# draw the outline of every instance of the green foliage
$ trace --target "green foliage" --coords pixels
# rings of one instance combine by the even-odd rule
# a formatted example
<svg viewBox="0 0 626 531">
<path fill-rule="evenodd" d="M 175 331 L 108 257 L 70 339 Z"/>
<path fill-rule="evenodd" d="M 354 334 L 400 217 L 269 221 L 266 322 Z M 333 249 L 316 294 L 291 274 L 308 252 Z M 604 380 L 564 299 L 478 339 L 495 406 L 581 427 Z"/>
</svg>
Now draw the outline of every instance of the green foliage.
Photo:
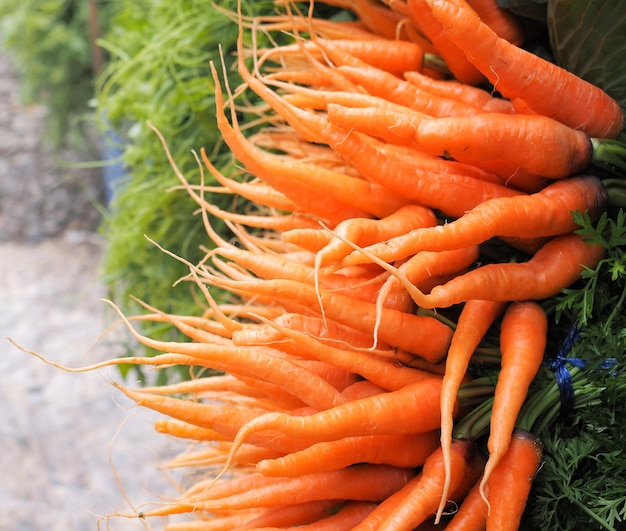
<svg viewBox="0 0 626 531">
<path fill-rule="evenodd" d="M 111 296 L 126 312 L 135 313 L 140 309 L 129 299 L 132 295 L 163 311 L 195 315 L 202 311 L 192 283 L 173 284 L 190 271 L 183 263 L 165 253 L 147 240 L 147 236 L 172 253 L 191 262 L 198 262 L 203 254 L 200 247 L 210 245 L 194 202 L 183 190 L 168 190 L 180 184 L 155 133 L 147 125 L 148 120 L 162 133 L 179 168 L 190 182 L 199 182 L 199 169 L 191 151 L 205 148 L 217 166 L 225 165 L 230 158 L 221 141 L 215 118 L 214 88 L 210 73 L 210 61 L 220 64 L 220 46 L 227 61 L 232 61 L 238 30 L 237 25 L 223 10 L 236 11 L 236 0 L 221 2 L 219 11 L 210 0 L 170 2 L 166 0 L 137 1 L 113 0 L 110 30 L 99 43 L 109 53 L 109 62 L 98 82 L 97 103 L 100 115 L 107 117 L 102 127 L 111 127 L 122 140 L 119 146 L 126 176 L 103 223 L 102 232 L 108 241 L 104 269 Z M 274 13 L 271 0 L 243 4 L 244 14 Z M 171 327 L 161 324 L 157 329 L 144 330 L 153 337 L 175 339 Z M 228 197 L 213 196 L 207 199 L 224 207 Z M 236 86 L 240 79 L 231 71 L 230 84 Z"/>
<path fill-rule="evenodd" d="M 613 0 L 609 2 L 602 0 L 549 0 L 547 12 L 548 28 L 553 53 L 558 64 L 604 90 L 616 100 L 626 111 L 626 72 L 624 68 L 623 59 L 626 49 L 626 0 Z"/>
<path fill-rule="evenodd" d="M 47 132 L 50 140 L 59 148 L 67 138 L 67 130 L 72 121 L 89 110 L 89 104 L 94 92 L 94 67 L 90 42 L 89 9 L 88 2 L 81 0 L 0 0 L 0 35 L 3 39 L 2 45 L 11 53 L 22 76 L 23 97 L 26 103 L 43 104 L 48 110 Z M 108 3 L 100 2 L 99 8 L 102 21 L 107 22 Z"/>
</svg>

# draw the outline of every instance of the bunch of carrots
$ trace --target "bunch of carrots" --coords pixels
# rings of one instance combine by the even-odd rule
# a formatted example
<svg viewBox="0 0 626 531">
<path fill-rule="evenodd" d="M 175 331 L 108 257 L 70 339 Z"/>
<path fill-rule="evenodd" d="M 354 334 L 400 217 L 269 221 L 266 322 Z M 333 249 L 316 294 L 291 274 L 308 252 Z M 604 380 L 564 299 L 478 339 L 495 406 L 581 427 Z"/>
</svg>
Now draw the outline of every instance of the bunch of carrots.
<svg viewBox="0 0 626 531">
<path fill-rule="evenodd" d="M 204 261 L 190 264 L 185 280 L 196 284 L 207 302 L 202 316 L 171 315 L 143 303 L 150 313 L 134 318 L 119 315 L 139 342 L 160 352 L 157 356 L 114 359 L 88 368 L 130 363 L 164 367 L 185 364 L 196 377 L 188 381 L 134 390 L 117 386 L 138 404 L 165 414 L 155 429 L 193 444 L 169 466 L 210 469 L 206 478 L 131 517 L 151 518 L 188 514 L 189 521 L 169 524 L 167 530 L 394 530 L 431 529 L 500 531 L 517 529 L 542 455 L 541 443 L 519 414 L 544 358 L 550 322 L 543 303 L 577 281 L 583 269 L 596 267 L 605 250 L 578 235 L 573 211 L 597 219 L 611 202 L 611 193 L 592 169 L 603 141 L 616 138 L 624 127 L 624 112 L 604 91 L 522 49 L 524 33 L 518 22 L 492 0 L 325 0 L 354 14 L 350 22 L 317 19 L 311 7 L 284 0 L 274 17 L 258 18 L 232 14 L 240 29 L 236 63 L 243 84 L 223 87 L 219 65 L 212 65 L 218 126 L 240 169 L 227 176 L 214 166 L 204 149 L 197 156 L 202 181 L 191 184 L 170 160 L 181 185 L 197 203 L 209 239 Z M 470 369 L 471 358 L 489 336 L 497 348 L 497 380 L 477 377 Z M 133 326 L 133 318 L 172 323 L 190 341 L 166 343 L 143 335 Z M 208 199 L 217 192 L 248 200 L 246 213 L 222 211 Z M 489 412 L 485 429 L 468 437 L 463 427 L 477 407 Z M 293 35 L 293 44 L 258 47 L 257 35 L 272 43 L 276 31 Z M 238 109 L 254 106 L 259 118 L 254 124 L 239 124 Z M 214 229 L 217 218 L 233 235 Z M 222 374 L 199 378 L 205 368 Z"/>
</svg>

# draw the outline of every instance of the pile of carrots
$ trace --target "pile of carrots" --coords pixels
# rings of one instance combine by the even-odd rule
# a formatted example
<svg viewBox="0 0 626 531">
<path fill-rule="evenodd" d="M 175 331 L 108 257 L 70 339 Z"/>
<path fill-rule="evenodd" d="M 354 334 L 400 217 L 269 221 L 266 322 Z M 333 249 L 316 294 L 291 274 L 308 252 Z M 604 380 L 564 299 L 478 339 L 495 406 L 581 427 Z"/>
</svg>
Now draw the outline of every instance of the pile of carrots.
<svg viewBox="0 0 626 531">
<path fill-rule="evenodd" d="M 238 176 L 220 173 L 204 150 L 195 155 L 202 171 L 202 182 L 190 183 L 171 162 L 181 184 L 197 202 L 209 240 L 204 261 L 190 264 L 186 280 L 198 286 L 207 304 L 202 316 L 170 315 L 143 303 L 150 313 L 131 319 L 119 314 L 139 342 L 160 352 L 157 356 L 114 359 L 101 364 L 187 365 L 196 377 L 188 381 L 134 390 L 117 386 L 139 405 L 165 414 L 155 429 L 193 444 L 168 465 L 209 471 L 205 478 L 134 516 L 150 518 L 189 514 L 189 521 L 169 524 L 167 530 L 395 530 L 517 530 L 542 455 L 541 442 L 517 419 L 545 354 L 549 323 L 542 302 L 576 282 L 585 267 L 593 268 L 603 256 L 603 247 L 588 244 L 576 231 L 573 211 L 597 218 L 607 209 L 608 195 L 603 181 L 588 171 L 594 156 L 594 139 L 614 138 L 624 129 L 624 112 L 604 91 L 522 49 L 524 34 L 518 22 L 492 0 L 325 0 L 327 4 L 352 11 L 356 21 L 318 20 L 308 5 L 282 1 L 275 17 L 257 18 L 232 14 L 240 29 L 236 65 L 244 83 L 238 87 L 224 86 L 220 65 L 212 65 L 219 128 L 240 169 Z M 487 336 L 497 338 L 498 383 L 473 377 L 470 360 Z M 137 331 L 132 319 L 169 322 L 190 340 L 182 342 L 157 341 Z M 465 437 L 458 430 L 474 407 L 487 404 L 491 419 L 479 436 Z M 212 193 L 226 193 L 248 200 L 246 213 L 221 211 L 208 199 Z M 256 123 L 238 123 L 240 108 L 259 112 Z M 259 46 L 273 41 L 278 32 L 293 35 L 293 44 Z M 215 230 L 216 218 L 233 233 Z M 203 369 L 222 373 L 201 378 Z"/>
</svg>

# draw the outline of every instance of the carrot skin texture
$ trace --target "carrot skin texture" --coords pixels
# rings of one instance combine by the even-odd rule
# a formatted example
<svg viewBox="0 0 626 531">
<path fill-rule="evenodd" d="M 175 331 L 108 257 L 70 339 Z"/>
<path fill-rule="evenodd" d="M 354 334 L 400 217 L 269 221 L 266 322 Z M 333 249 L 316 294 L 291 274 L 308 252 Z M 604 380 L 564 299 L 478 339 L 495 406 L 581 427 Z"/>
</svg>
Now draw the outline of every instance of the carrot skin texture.
<svg viewBox="0 0 626 531">
<path fill-rule="evenodd" d="M 406 468 L 421 466 L 429 455 L 436 450 L 438 443 L 438 431 L 434 430 L 426 433 L 403 435 L 375 435 L 348 437 L 334 441 L 320 442 L 298 452 L 293 452 L 284 456 L 260 461 L 257 465 L 257 470 L 266 476 L 294 476 L 319 471 L 343 468 L 357 463 L 364 462 L 375 464 L 384 464 Z"/>
<path fill-rule="evenodd" d="M 534 478 L 541 463 L 543 451 L 541 443 L 533 434 L 517 428 L 513 433 L 509 450 L 493 473 L 488 483 L 491 509 L 486 518 L 486 531 L 512 531 L 517 530 L 523 513 Z"/>
<path fill-rule="evenodd" d="M 615 138 L 624 128 L 624 114 L 616 101 L 599 88 L 530 52 L 524 50 L 499 37 L 471 10 L 452 2 L 441 0 L 424 0 L 430 5 L 433 14 L 440 22 L 447 37 L 463 48 L 468 58 L 496 88 L 502 94 L 509 99 L 520 98 L 536 113 L 550 117 L 570 127 L 583 130 L 592 137 L 605 138 Z"/>
<path fill-rule="evenodd" d="M 453 279 L 447 283 L 433 288 L 431 292 L 422 302 L 424 307 L 446 307 L 472 299 L 483 299 L 495 301 L 528 300 L 540 300 L 553 296 L 580 278 L 583 267 L 594 268 L 605 254 L 603 246 L 587 244 L 578 234 L 569 233 L 555 238 L 544 245 L 528 262 L 516 263 L 488 264 Z"/>
<path fill-rule="evenodd" d="M 386 242 L 371 246 L 366 249 L 385 261 L 398 260 L 414 254 L 419 251 L 440 251 L 466 247 L 482 243 L 493 237 L 513 237 L 532 238 L 558 235 L 568 233 L 578 228 L 571 215 L 572 211 L 588 212 L 592 219 L 597 219 L 607 206 L 607 190 L 601 180 L 594 176 L 577 176 L 555 182 L 535 194 L 486 200 L 453 222 L 431 228 L 416 229 L 400 237 L 392 238 Z M 343 260 L 344 265 L 367 262 L 368 258 L 355 250 Z"/>
<path fill-rule="evenodd" d="M 546 314 L 539 304 L 531 302 L 513 302 L 506 310 L 502 320 L 500 337 L 501 367 L 494 393 L 494 399 L 490 422 L 490 432 L 487 443 L 489 454 L 481 482 L 481 490 L 484 494 L 485 488 L 494 469 L 508 450 L 519 412 L 525 400 L 531 383 L 542 365 L 547 341 L 548 321 Z"/>
</svg>

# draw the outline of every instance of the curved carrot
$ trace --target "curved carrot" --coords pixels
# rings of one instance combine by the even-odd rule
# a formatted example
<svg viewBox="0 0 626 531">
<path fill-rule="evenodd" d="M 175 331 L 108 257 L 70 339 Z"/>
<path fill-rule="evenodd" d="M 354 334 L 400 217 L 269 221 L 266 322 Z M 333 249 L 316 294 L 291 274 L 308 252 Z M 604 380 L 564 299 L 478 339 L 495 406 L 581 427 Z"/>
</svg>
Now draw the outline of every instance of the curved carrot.
<svg viewBox="0 0 626 531">
<path fill-rule="evenodd" d="M 514 113 L 515 109 L 511 102 L 505 99 L 493 96 L 487 91 L 481 88 L 466 84 L 454 79 L 447 79 L 443 80 L 433 78 L 421 72 L 415 71 L 407 71 L 402 75 L 406 80 L 414 84 L 435 95 L 453 98 L 457 100 L 473 106 L 485 112 Z"/>
<path fill-rule="evenodd" d="M 293 476 L 320 471 L 343 468 L 358 463 L 384 464 L 407 468 L 421 466 L 429 455 L 436 450 L 438 443 L 438 429 L 426 433 L 402 435 L 372 435 L 348 437 L 338 440 L 317 443 L 305 449 L 279 457 L 266 459 L 258 462 L 256 469 L 266 476 Z"/>
<path fill-rule="evenodd" d="M 540 465 L 543 452 L 541 443 L 535 436 L 524 430 L 517 429 L 513 431 L 507 453 L 502 457 L 498 466 L 494 469 L 488 482 L 488 492 L 491 508 L 486 518 L 486 531 L 512 531 L 517 530 L 526 504 L 532 483 Z"/>
<path fill-rule="evenodd" d="M 470 62 L 464 52 L 465 46 L 461 43 L 452 40 L 447 34 L 443 25 L 431 11 L 429 4 L 426 0 L 407 0 L 408 15 L 414 25 L 424 33 L 433 44 L 456 79 L 464 83 L 472 85 L 477 85 L 483 82 L 485 78 L 484 74 Z"/>
<path fill-rule="evenodd" d="M 440 440 L 445 477 L 440 504 L 437 511 L 437 519 L 440 517 L 446 505 L 451 486 L 452 465 L 450 453 L 453 442 L 452 434 L 453 430 L 453 423 L 458 391 L 461 384 L 466 375 L 471 356 L 490 327 L 505 307 L 507 303 L 481 300 L 471 300 L 466 302 L 459 317 L 446 360 L 446 366 L 442 383 L 442 388 L 440 404 L 441 414 L 441 431 Z"/>
<path fill-rule="evenodd" d="M 432 317 L 416 315 L 384 307 L 380 320 L 381 326 L 379 336 L 384 342 L 401 350 L 411 352 L 428 361 L 436 363 L 445 356 L 452 333 L 450 328 L 445 324 Z M 253 297 L 266 296 L 289 311 L 300 311 L 303 307 L 319 315 L 319 299 L 314 286 L 279 278 L 267 280 L 233 281 L 224 278 L 204 276 L 204 280 L 227 289 L 234 293 Z M 352 297 L 322 290 L 319 294 L 326 316 L 339 322 L 365 332 L 371 333 L 378 317 L 375 304 L 364 302 L 354 305 Z"/>
<path fill-rule="evenodd" d="M 578 228 L 572 217 L 572 211 L 588 212 L 592 219 L 597 219 L 606 207 L 607 191 L 602 181 L 594 176 L 578 176 L 555 182 L 535 194 L 496 198 L 484 201 L 455 221 L 432 228 L 417 229 L 406 234 L 364 249 L 384 261 L 395 261 L 412 255 L 419 251 L 440 251 L 477 245 L 495 237 L 515 237 L 532 238 L 565 234 Z M 359 251 L 354 251 L 341 262 L 345 265 L 351 265 L 368 262 L 368 258 Z"/>
<path fill-rule="evenodd" d="M 382 502 L 360 525 L 355 527 L 353 531 L 364 531 L 372 529 L 379 531 L 410 531 L 422 523 L 435 512 L 441 496 L 444 476 L 443 463 L 440 449 L 436 449 L 427 459 L 420 473 L 394 494 Z M 453 490 L 460 486 L 471 467 L 474 451 L 473 442 L 466 440 L 455 440 L 452 449 Z"/>
<path fill-rule="evenodd" d="M 286 436 L 294 438 L 315 438 L 318 442 L 330 441 L 352 436 L 380 434 L 395 435 L 422 433 L 437 429 L 440 423 L 440 417 L 438 405 L 441 383 L 440 378 L 429 378 L 406 386 L 398 390 L 352 401 L 340 406 L 305 416 L 296 416 L 281 412 L 271 412 L 253 419 L 241 427 L 234 440 L 230 456 L 234 454 L 242 443 L 252 435 L 268 430 L 276 430 Z M 228 469 L 231 462 L 227 462 L 222 473 Z"/>
<path fill-rule="evenodd" d="M 384 465 L 374 465 L 362 464 L 356 466 L 334 471 L 321 472 L 290 478 L 280 478 L 277 482 L 217 499 L 210 497 L 211 489 L 206 491 L 210 499 L 203 500 L 198 496 L 188 499 L 183 498 L 176 503 L 144 512 L 145 517 L 161 516 L 196 511 L 210 511 L 219 513 L 258 507 L 270 507 L 277 504 L 296 504 L 322 500 L 339 500 L 380 501 L 403 486 L 414 474 L 413 469 L 406 469 Z"/>
<path fill-rule="evenodd" d="M 508 10 L 499 6 L 497 0 L 466 0 L 468 4 L 486 25 L 487 25 L 500 37 L 519 47 L 524 41 L 524 31 L 522 26 L 518 19 Z"/>
<path fill-rule="evenodd" d="M 487 443 L 489 455 L 480 484 L 480 490 L 483 498 L 488 499 L 485 489 L 495 468 L 508 451 L 519 412 L 526 397 L 530 385 L 542 364 L 547 340 L 547 317 L 541 306 L 534 302 L 515 302 L 508 307 L 502 320 L 500 337 L 501 367 L 496 385 L 490 423 L 490 432 Z"/>
<path fill-rule="evenodd" d="M 524 50 L 500 37 L 471 10 L 452 2 L 441 0 L 424 0 L 430 7 L 434 16 L 440 23 L 446 36 L 464 50 L 470 60 L 495 87 L 501 94 L 510 99 L 519 98 L 525 101 L 531 109 L 542 115 L 550 117 L 570 127 L 583 130 L 592 137 L 616 137 L 624 128 L 624 114 L 617 102 L 596 86 L 530 52 Z"/>
<path fill-rule="evenodd" d="M 432 373 L 399 365 L 395 360 L 378 356 L 374 353 L 352 350 L 348 347 L 344 348 L 335 347 L 324 343 L 313 337 L 303 332 L 282 326 L 275 322 L 267 322 L 278 330 L 289 340 L 276 343 L 276 347 L 292 355 L 324 361 L 337 367 L 358 374 L 370 382 L 392 391 L 400 389 L 409 384 L 433 377 Z"/>
<path fill-rule="evenodd" d="M 320 500 L 291 505 L 281 504 L 262 510 L 261 514 L 250 519 L 244 524 L 229 529 L 229 531 L 241 531 L 249 529 L 253 530 L 274 528 L 277 529 L 306 525 L 307 522 L 315 521 L 326 517 L 329 513 L 336 512 L 339 503 L 335 500 Z"/>
<path fill-rule="evenodd" d="M 330 122 L 341 127 L 349 127 L 350 123 L 355 130 L 378 136 L 393 143 L 410 140 L 414 141 L 416 146 L 429 154 L 453 159 L 460 162 L 479 165 L 485 161 L 506 161 L 508 166 L 501 177 L 511 176 L 511 167 L 533 174 L 555 179 L 567 177 L 585 170 L 592 161 L 593 149 L 589 136 L 582 131 L 574 129 L 546 116 L 535 115 L 485 113 L 472 116 L 450 116 L 427 119 L 386 108 L 354 108 L 329 103 L 328 108 L 328 118 Z M 542 149 L 537 152 L 538 145 Z"/>
</svg>

